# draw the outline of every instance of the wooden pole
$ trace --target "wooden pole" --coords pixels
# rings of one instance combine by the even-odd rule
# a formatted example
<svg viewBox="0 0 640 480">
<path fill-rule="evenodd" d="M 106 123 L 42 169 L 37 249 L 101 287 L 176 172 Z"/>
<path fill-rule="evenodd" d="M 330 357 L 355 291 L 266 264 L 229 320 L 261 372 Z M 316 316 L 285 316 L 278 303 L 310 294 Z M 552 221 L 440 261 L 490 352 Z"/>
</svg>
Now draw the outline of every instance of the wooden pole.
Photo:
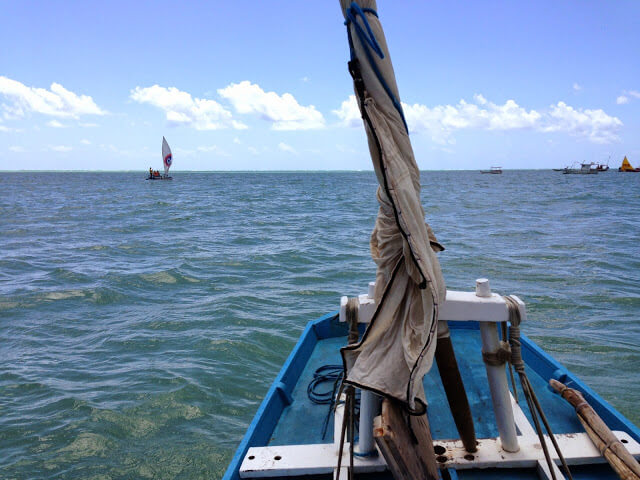
<svg viewBox="0 0 640 480">
<path fill-rule="evenodd" d="M 439 332 L 435 354 L 435 358 L 440 376 L 455 423 L 462 442 L 465 448 L 468 452 L 472 453 L 477 451 L 477 443 L 474 425 L 470 408 L 464 385 L 462 381 L 450 336 L 448 333 L 448 326 L 446 334 L 441 335 L 440 321 L 438 328 Z"/>
<path fill-rule="evenodd" d="M 640 480 L 640 465 L 602 420 L 584 398 L 579 391 L 569 388 L 561 382 L 551 379 L 549 383 L 557 392 L 575 408 L 579 419 L 594 444 L 616 472 L 622 480 Z"/>
<path fill-rule="evenodd" d="M 419 416 L 407 416 L 401 405 L 388 399 L 383 399 L 381 415 L 374 419 L 374 438 L 395 480 L 439 480 L 438 467 L 434 451 L 434 447 L 426 414 Z"/>
</svg>

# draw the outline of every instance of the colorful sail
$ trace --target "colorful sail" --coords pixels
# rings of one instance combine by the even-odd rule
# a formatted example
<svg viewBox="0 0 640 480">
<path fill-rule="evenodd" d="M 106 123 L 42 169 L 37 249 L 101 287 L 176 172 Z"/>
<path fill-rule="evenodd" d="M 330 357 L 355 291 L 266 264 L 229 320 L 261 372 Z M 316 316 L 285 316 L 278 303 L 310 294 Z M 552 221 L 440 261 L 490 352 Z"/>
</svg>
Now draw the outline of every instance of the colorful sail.
<svg viewBox="0 0 640 480">
<path fill-rule="evenodd" d="M 638 171 L 638 169 L 633 167 L 630 163 L 626 156 L 625 156 L 621 166 L 619 169 L 619 171 L 627 172 L 631 171 L 632 172 Z"/>
<path fill-rule="evenodd" d="M 164 175 L 167 176 L 170 168 L 172 164 L 172 155 L 171 150 L 165 138 L 163 136 L 162 151 L 163 160 L 164 168 Z"/>
</svg>

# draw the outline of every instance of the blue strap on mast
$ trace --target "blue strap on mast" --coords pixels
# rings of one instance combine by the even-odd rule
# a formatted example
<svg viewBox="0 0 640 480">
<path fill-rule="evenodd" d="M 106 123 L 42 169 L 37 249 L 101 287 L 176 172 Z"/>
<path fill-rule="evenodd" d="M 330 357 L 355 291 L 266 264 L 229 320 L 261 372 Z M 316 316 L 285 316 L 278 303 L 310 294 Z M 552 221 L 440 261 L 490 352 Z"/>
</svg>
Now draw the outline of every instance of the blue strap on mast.
<svg viewBox="0 0 640 480">
<path fill-rule="evenodd" d="M 409 133 L 408 127 L 400 101 L 395 96 L 379 70 L 372 55 L 372 50 L 380 59 L 384 59 L 385 55 L 373 32 L 367 19 L 364 13 L 369 13 L 379 17 L 376 11 L 370 8 L 361 8 L 356 2 L 352 2 L 350 6 L 346 11 L 346 17 L 345 26 L 353 25 L 356 33 L 363 47 L 368 60 L 378 80 L 381 84 L 401 117 L 407 134 Z M 354 58 L 354 52 L 350 29 L 347 27 L 351 57 L 352 61 Z M 358 21 L 359 16 L 362 20 L 362 26 Z"/>
</svg>

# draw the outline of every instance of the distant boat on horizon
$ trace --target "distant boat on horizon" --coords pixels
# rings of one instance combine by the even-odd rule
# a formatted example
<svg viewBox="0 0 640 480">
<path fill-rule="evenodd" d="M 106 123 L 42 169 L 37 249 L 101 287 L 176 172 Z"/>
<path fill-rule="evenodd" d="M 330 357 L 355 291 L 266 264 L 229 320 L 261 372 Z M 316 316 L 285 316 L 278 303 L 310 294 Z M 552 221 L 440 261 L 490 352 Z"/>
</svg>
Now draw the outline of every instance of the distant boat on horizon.
<svg viewBox="0 0 640 480">
<path fill-rule="evenodd" d="M 492 166 L 491 168 L 490 166 L 490 170 L 481 170 L 480 173 L 485 174 L 503 174 L 502 167 L 498 166 Z"/>
<path fill-rule="evenodd" d="M 580 168 L 576 168 L 572 165 L 571 167 L 566 167 L 560 170 L 564 174 L 597 174 L 599 171 L 595 163 L 591 162 L 592 163 L 580 163 Z M 554 169 L 554 171 L 558 171 L 558 169 Z"/>
<path fill-rule="evenodd" d="M 164 174 L 160 174 L 157 170 L 154 171 L 150 166 L 149 171 L 149 176 L 145 179 L 150 180 L 172 180 L 172 177 L 168 175 L 169 170 L 172 164 L 172 153 L 170 148 L 164 136 L 163 135 L 162 148 L 162 154 L 164 169 Z"/>
</svg>

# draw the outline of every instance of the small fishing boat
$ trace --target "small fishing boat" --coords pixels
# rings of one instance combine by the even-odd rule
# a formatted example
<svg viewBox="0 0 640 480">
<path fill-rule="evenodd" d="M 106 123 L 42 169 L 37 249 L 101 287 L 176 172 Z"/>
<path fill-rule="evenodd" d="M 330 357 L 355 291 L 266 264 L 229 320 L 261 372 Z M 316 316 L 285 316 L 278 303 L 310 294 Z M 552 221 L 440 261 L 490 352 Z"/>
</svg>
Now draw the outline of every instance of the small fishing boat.
<svg viewBox="0 0 640 480">
<path fill-rule="evenodd" d="M 341 297 L 339 310 L 309 323 L 270 388 L 233 457 L 223 479 L 266 478 L 394 480 L 443 479 L 610 479 L 620 471 L 626 480 L 640 478 L 640 468 L 633 456 L 640 456 L 640 430 L 536 344 L 520 333 L 521 324 L 528 322 L 525 303 L 515 295 L 503 296 L 491 292 L 488 279 L 477 279 L 475 291 L 447 291 L 437 255 L 443 249 L 426 221 L 421 201 L 420 174 L 413 152 L 386 41 L 373 0 L 341 0 L 351 54 L 349 66 L 378 184 L 377 197 L 380 204 L 370 244 L 377 268 L 376 281 L 369 284 L 368 292 L 353 298 Z"/>
<path fill-rule="evenodd" d="M 490 170 L 481 170 L 480 173 L 485 174 L 503 174 L 502 167 L 498 166 L 492 166 L 491 168 L 490 166 Z"/>
<path fill-rule="evenodd" d="M 580 168 L 576 168 L 575 164 L 570 167 L 566 167 L 562 170 L 563 174 L 596 174 L 600 171 L 596 167 L 596 163 L 590 162 L 592 163 L 580 163 Z"/>
<path fill-rule="evenodd" d="M 621 167 L 617 168 L 619 172 L 640 172 L 640 168 L 636 168 L 632 167 L 632 166 L 626 156 L 625 156 L 622 163 Z"/>
<path fill-rule="evenodd" d="M 150 167 L 148 176 L 145 180 L 172 180 L 172 177 L 168 175 L 169 170 L 172 164 L 172 153 L 170 148 L 164 136 L 163 135 L 162 148 L 162 154 L 164 169 L 164 173 L 160 174 L 157 170 L 155 171 Z"/>
</svg>

